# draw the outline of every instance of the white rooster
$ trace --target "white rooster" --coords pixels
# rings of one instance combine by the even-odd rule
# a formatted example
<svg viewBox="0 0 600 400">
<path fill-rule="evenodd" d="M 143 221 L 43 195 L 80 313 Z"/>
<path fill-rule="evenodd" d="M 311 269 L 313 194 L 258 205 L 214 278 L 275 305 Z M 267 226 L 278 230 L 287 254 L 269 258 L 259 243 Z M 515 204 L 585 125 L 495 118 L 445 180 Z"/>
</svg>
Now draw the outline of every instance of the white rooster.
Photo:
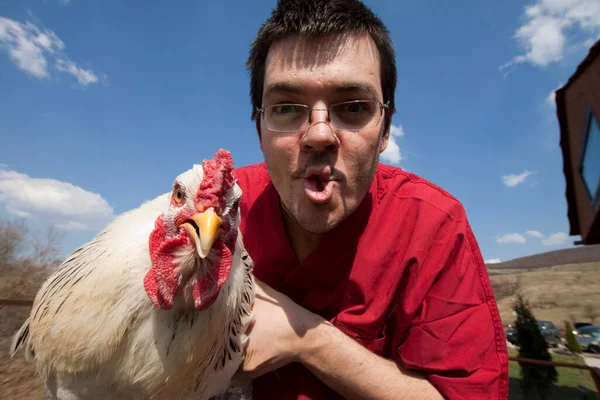
<svg viewBox="0 0 600 400">
<path fill-rule="evenodd" d="M 14 337 L 11 348 L 11 357 L 20 347 L 25 345 L 26 359 L 33 360 L 53 399 L 207 399 L 226 392 L 242 360 L 247 328 L 252 319 L 251 308 L 254 297 L 252 261 L 245 249 L 239 228 L 240 218 L 238 203 L 242 194 L 235 180 L 235 172 L 230 153 L 221 149 L 214 156 L 177 177 L 172 191 L 119 216 L 91 241 L 72 253 L 42 286 L 36 296 L 30 316 Z"/>
</svg>

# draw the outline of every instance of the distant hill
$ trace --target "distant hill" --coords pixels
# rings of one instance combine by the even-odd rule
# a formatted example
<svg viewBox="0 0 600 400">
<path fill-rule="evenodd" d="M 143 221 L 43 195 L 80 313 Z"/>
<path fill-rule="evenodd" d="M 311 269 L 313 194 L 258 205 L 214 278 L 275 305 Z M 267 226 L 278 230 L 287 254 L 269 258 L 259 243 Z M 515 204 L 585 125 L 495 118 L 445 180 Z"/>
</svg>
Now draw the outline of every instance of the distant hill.
<svg viewBox="0 0 600 400">
<path fill-rule="evenodd" d="M 591 245 L 589 246 L 581 246 L 573 248 L 552 251 L 514 259 L 504 262 L 492 264 L 487 264 L 487 268 L 496 270 L 501 269 L 533 269 L 550 267 L 558 265 L 586 263 L 600 261 L 600 245 Z"/>
<path fill-rule="evenodd" d="M 503 324 L 512 324 L 515 318 L 512 311 L 516 291 L 520 288 L 523 295 L 528 302 L 535 317 L 539 320 L 551 320 L 560 330 L 564 329 L 564 320 L 600 323 L 600 262 L 558 265 L 546 268 L 519 269 L 509 273 L 497 274 L 490 274 L 490 279 L 500 312 Z"/>
</svg>

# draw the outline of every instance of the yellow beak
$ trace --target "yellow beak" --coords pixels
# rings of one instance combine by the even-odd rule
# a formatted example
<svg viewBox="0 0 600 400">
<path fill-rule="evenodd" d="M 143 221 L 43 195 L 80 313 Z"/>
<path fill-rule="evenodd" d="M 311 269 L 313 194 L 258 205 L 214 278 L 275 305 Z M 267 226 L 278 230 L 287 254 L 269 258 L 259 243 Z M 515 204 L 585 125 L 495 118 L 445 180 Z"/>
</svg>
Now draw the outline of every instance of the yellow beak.
<svg viewBox="0 0 600 400">
<path fill-rule="evenodd" d="M 214 242 L 218 237 L 220 233 L 220 228 L 222 224 L 222 220 L 216 213 L 212 207 L 202 212 L 193 215 L 192 219 L 198 227 L 199 238 L 194 227 L 189 223 L 183 223 L 182 226 L 187 230 L 189 235 L 195 240 L 201 258 L 205 258 L 210 251 Z"/>
</svg>

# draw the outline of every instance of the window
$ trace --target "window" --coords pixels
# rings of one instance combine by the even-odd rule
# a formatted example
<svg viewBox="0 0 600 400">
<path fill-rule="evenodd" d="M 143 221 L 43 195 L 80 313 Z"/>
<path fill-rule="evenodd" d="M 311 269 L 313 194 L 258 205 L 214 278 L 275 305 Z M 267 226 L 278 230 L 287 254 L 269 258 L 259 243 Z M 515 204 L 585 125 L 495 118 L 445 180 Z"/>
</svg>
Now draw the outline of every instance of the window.
<svg viewBox="0 0 600 400">
<path fill-rule="evenodd" d="M 590 109 L 588 113 L 588 118 L 584 140 L 584 146 L 580 169 L 583 180 L 585 184 L 592 203 L 592 207 L 595 208 L 599 205 L 600 175 L 600 127 L 596 118 Z"/>
</svg>

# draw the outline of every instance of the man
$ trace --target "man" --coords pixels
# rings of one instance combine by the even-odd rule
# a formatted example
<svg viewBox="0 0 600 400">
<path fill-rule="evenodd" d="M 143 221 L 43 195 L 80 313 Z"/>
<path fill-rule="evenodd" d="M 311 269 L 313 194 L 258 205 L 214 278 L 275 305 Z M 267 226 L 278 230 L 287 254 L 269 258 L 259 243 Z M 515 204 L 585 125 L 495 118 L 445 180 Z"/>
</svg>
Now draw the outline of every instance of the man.
<svg viewBox="0 0 600 400">
<path fill-rule="evenodd" d="M 244 192 L 242 204 L 242 231 L 247 248 L 254 261 L 258 288 L 244 369 L 253 378 L 255 399 L 503 399 L 507 398 L 507 353 L 502 324 L 481 255 L 461 204 L 448 193 L 417 176 L 378 162 L 388 143 L 396 82 L 394 53 L 386 27 L 359 0 L 280 0 L 268 21 L 260 29 L 252 45 L 249 60 L 253 116 L 265 162 L 238 169 L 238 181 Z"/>
</svg>

